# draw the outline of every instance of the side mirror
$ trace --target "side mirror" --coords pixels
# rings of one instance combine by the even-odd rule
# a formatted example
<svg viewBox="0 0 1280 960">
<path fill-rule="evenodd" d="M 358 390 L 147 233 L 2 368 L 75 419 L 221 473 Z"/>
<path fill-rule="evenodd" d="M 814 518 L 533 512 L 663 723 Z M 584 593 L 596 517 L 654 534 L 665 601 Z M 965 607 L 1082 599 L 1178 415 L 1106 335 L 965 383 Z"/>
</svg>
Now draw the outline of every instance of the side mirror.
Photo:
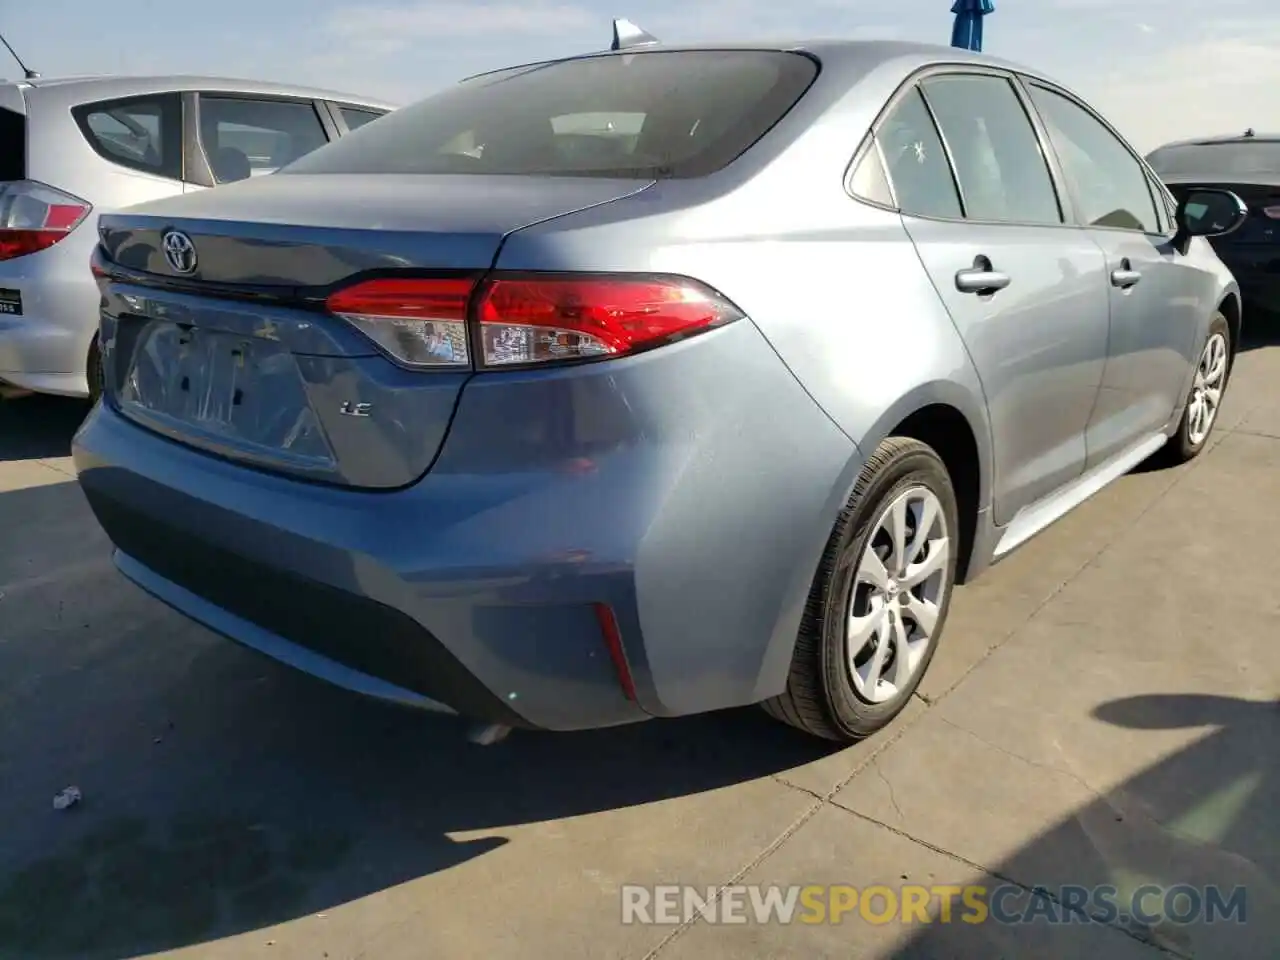
<svg viewBox="0 0 1280 960">
<path fill-rule="evenodd" d="M 1184 248 L 1191 237 L 1218 237 L 1227 235 L 1242 227 L 1248 216 L 1248 206 L 1234 193 L 1228 190 L 1196 188 L 1186 192 L 1179 201 L 1176 214 L 1177 230 L 1175 242 Z"/>
</svg>

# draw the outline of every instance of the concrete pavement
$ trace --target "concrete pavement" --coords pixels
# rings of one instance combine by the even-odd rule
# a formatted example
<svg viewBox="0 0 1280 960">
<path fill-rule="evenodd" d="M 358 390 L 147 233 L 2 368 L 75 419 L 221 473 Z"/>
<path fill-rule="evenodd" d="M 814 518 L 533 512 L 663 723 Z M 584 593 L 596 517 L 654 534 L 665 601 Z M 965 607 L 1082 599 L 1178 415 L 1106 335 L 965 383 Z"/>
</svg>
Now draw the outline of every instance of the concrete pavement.
<svg viewBox="0 0 1280 960">
<path fill-rule="evenodd" d="M 0 958 L 129 957 L 152 953 L 195 958 L 648 958 L 1040 958 L 1275 957 L 1280 944 L 1280 604 L 1273 586 L 1280 569 L 1280 348 L 1259 341 L 1241 355 L 1212 449 L 1186 468 L 1134 472 L 957 595 L 943 646 L 911 709 L 880 738 L 834 753 L 749 710 L 583 735 L 516 735 L 498 748 L 468 747 L 457 724 L 355 699 L 241 651 L 145 598 L 111 570 L 107 547 L 73 481 L 65 448 L 83 408 L 42 398 L 0 403 Z M 1051 913 L 1064 885 L 1247 887 L 1247 922 L 1207 924 L 873 924 L 853 915 L 840 925 L 622 925 L 619 885 L 685 883 L 704 888 L 743 884 L 964 885 L 1012 885 L 1019 911 L 1041 884 Z M 83 804 L 57 814 L 50 798 L 69 783 L 84 791 Z"/>
</svg>

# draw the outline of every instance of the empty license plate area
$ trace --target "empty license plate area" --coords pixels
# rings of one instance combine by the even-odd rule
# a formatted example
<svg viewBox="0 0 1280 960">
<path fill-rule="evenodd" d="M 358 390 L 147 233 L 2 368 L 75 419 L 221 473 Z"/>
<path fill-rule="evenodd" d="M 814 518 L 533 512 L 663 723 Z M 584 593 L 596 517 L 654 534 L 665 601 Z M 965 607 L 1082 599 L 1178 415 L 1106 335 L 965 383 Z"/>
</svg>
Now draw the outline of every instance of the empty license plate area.
<svg viewBox="0 0 1280 960">
<path fill-rule="evenodd" d="M 282 345 L 268 340 L 155 320 L 123 319 L 117 338 L 118 360 L 126 365 L 117 382 L 116 401 L 124 414 L 178 440 L 247 459 L 260 459 L 297 469 L 326 472 L 334 467 L 333 453 L 312 409 L 295 359 Z"/>
</svg>

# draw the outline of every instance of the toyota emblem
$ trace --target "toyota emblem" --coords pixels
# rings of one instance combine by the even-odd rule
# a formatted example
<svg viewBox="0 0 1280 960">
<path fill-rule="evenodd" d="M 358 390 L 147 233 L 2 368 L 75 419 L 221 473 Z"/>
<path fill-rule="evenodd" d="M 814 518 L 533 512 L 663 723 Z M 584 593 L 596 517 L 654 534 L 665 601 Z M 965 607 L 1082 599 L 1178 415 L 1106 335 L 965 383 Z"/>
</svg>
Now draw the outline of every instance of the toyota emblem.
<svg viewBox="0 0 1280 960">
<path fill-rule="evenodd" d="M 190 274 L 195 271 L 198 263 L 195 247 L 190 237 L 181 231 L 171 230 L 162 235 L 162 248 L 166 261 L 173 271 L 180 274 Z"/>
</svg>

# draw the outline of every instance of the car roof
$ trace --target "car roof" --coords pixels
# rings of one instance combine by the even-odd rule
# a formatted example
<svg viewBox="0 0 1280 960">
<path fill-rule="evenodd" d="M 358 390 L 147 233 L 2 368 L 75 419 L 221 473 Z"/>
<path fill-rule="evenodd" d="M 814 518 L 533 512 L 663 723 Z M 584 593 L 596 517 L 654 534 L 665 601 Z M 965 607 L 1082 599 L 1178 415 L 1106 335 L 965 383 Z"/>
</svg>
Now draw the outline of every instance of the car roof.
<svg viewBox="0 0 1280 960">
<path fill-rule="evenodd" d="M 504 67 L 471 76 L 468 80 L 522 68 L 599 56 L 622 56 L 651 52 L 689 52 L 725 50 L 748 50 L 802 53 L 811 55 L 827 66 L 865 72 L 892 61 L 898 61 L 909 71 L 936 64 L 967 64 L 991 66 L 1045 79 L 1062 86 L 1058 81 L 1028 66 L 993 56 L 943 45 L 893 40 L 857 40 L 832 38 L 710 42 L 684 45 L 662 43 L 614 50 L 604 50 Z"/>
<path fill-rule="evenodd" d="M 1245 134 L 1222 135 L 1190 138 L 1171 142 L 1162 145 L 1156 150 L 1194 146 L 1207 146 L 1229 144 L 1271 143 L 1280 142 L 1280 133 L 1259 133 L 1251 131 Z"/>
<path fill-rule="evenodd" d="M 147 76 L 102 75 L 41 78 L 6 82 L 43 90 L 54 90 L 70 99 L 81 97 L 94 100 L 168 92 L 201 91 L 318 98 L 368 106 L 386 110 L 395 109 L 396 105 L 370 97 L 305 86 L 257 80 L 185 75 L 151 75 Z"/>
</svg>

